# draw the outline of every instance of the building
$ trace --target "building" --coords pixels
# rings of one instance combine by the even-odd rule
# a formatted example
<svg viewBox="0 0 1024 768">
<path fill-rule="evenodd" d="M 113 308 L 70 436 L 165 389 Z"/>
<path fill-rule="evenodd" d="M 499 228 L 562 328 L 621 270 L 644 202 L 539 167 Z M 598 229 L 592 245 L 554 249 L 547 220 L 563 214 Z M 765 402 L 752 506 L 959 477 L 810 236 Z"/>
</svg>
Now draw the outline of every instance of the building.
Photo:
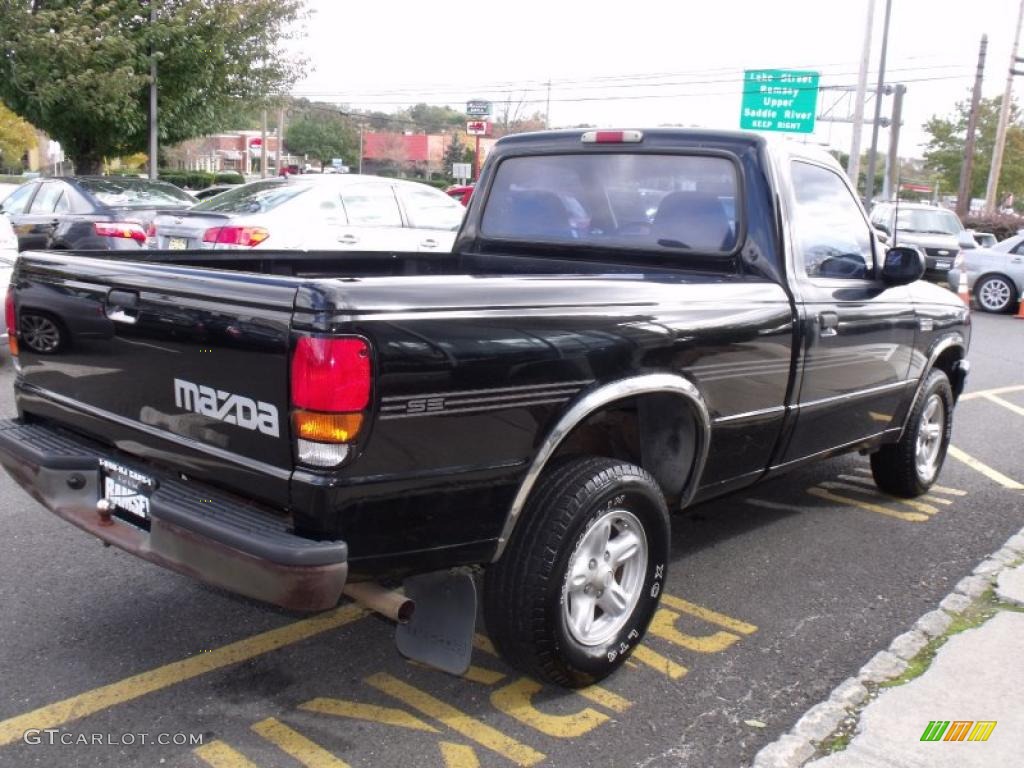
<svg viewBox="0 0 1024 768">
<path fill-rule="evenodd" d="M 170 169 L 217 172 L 226 171 L 238 171 L 245 174 L 259 173 L 259 163 L 262 157 L 261 130 L 244 130 L 220 133 L 205 137 L 189 140 L 167 148 L 163 151 L 166 167 Z M 276 174 L 276 157 L 279 141 L 275 131 L 266 134 L 268 173 Z M 286 165 L 298 161 L 293 156 L 284 156 L 281 162 Z"/>
<path fill-rule="evenodd" d="M 476 136 L 468 136 L 461 131 L 449 134 L 438 134 L 375 132 L 365 131 L 362 136 L 363 158 L 363 172 L 371 174 L 381 173 L 405 175 L 429 179 L 436 175 L 451 176 L 451 168 L 445 168 L 445 156 L 455 137 L 465 147 L 474 148 Z M 480 137 L 481 153 L 481 164 L 496 140 L 489 137 Z"/>
</svg>

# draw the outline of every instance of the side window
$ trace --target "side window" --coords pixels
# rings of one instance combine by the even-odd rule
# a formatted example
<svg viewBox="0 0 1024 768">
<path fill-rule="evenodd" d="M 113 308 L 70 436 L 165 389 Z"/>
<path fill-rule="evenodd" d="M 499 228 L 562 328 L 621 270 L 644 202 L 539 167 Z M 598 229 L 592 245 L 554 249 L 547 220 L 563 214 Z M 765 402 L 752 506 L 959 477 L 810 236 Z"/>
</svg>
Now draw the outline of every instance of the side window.
<svg viewBox="0 0 1024 768">
<path fill-rule="evenodd" d="M 62 186 L 58 183 L 51 182 L 42 184 L 39 191 L 33 200 L 29 209 L 29 213 L 38 214 L 53 213 L 57 203 L 63 192 Z"/>
<path fill-rule="evenodd" d="M 799 250 L 808 277 L 863 279 L 873 277 L 873 251 L 868 227 L 853 196 L 839 175 L 832 170 L 796 160 L 792 166 L 792 173 L 795 201 L 794 229 Z"/>
<path fill-rule="evenodd" d="M 1011 253 L 1018 255 L 1024 254 L 1024 240 L 1023 240 L 1012 248 Z"/>
<path fill-rule="evenodd" d="M 463 206 L 442 192 L 434 189 L 402 186 L 400 189 L 412 227 L 454 231 L 460 226 L 465 210 Z"/>
<path fill-rule="evenodd" d="M 57 213 L 66 213 L 70 212 L 71 206 L 68 192 L 65 188 L 61 193 L 55 205 L 54 211 Z"/>
<path fill-rule="evenodd" d="M 17 189 L 6 198 L 2 205 L 3 212 L 9 214 L 20 214 L 24 212 L 31 197 L 38 185 L 36 184 L 25 184 Z"/>
<path fill-rule="evenodd" d="M 391 186 L 386 184 L 367 184 L 347 187 L 342 190 L 342 199 L 350 225 L 359 226 L 392 227 L 402 227 L 402 221 L 398 204 Z"/>
</svg>

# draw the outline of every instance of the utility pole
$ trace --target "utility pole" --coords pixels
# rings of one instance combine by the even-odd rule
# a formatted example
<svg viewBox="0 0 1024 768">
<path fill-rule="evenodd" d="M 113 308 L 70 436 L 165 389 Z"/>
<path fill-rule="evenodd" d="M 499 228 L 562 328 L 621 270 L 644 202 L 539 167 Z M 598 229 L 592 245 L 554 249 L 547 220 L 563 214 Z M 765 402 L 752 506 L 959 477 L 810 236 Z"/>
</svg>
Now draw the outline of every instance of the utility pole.
<svg viewBox="0 0 1024 768">
<path fill-rule="evenodd" d="M 359 148 L 358 169 L 360 176 L 363 172 L 364 134 L 364 125 L 360 123 L 359 134 Z"/>
<path fill-rule="evenodd" d="M 550 77 L 546 84 L 547 86 L 546 106 L 545 113 L 545 128 L 548 129 L 550 128 L 550 110 L 551 88 L 551 82 Z"/>
<path fill-rule="evenodd" d="M 865 206 L 870 207 L 874 193 L 874 177 L 877 160 L 877 149 L 879 126 L 881 115 L 881 104 L 884 87 L 888 34 L 890 21 L 892 0 L 886 1 L 879 70 L 876 95 L 874 121 L 872 129 L 872 139 L 869 154 L 867 174 L 865 185 Z"/>
<path fill-rule="evenodd" d="M 995 145 L 986 189 L 985 212 L 989 214 L 993 213 L 996 207 L 996 200 L 1005 144 L 1006 134 L 1012 97 L 1013 77 L 1017 73 L 1014 67 L 1018 60 L 1017 54 L 1019 38 L 1024 10 L 1024 0 L 1021 0 L 1014 36 L 1006 85 L 1000 112 Z"/>
<path fill-rule="evenodd" d="M 857 88 L 855 98 L 851 146 L 847 168 L 847 175 L 856 191 L 859 187 L 859 178 L 865 95 L 870 56 L 875 0 L 868 0 L 868 8 L 862 52 L 858 75 Z"/>
<path fill-rule="evenodd" d="M 895 84 L 889 138 L 889 146 L 883 180 L 883 198 L 887 200 L 892 199 L 894 195 L 898 197 L 898 190 L 899 164 L 898 151 L 901 122 L 903 98 L 907 88 L 901 84 Z"/>
<path fill-rule="evenodd" d="M 268 116 L 266 107 L 262 111 L 261 142 L 260 171 L 260 178 L 266 178 L 267 172 L 267 159 L 268 157 L 267 142 Z"/>
<path fill-rule="evenodd" d="M 278 112 L 277 131 L 276 172 L 280 176 L 282 169 L 282 158 L 283 148 L 284 130 L 285 112 L 282 107 Z"/>
<path fill-rule="evenodd" d="M 156 13 L 155 0 L 149 0 L 149 30 L 151 38 L 149 49 L 150 67 L 149 107 L 148 112 L 148 153 L 149 177 L 152 181 L 158 178 L 158 111 L 157 102 L 158 98 L 157 83 L 157 64 L 154 45 L 152 39 L 155 27 Z"/>
<path fill-rule="evenodd" d="M 970 211 L 970 202 L 977 121 L 987 47 L 987 35 L 983 34 L 981 38 L 975 82 L 973 88 L 971 106 L 968 121 L 963 161 L 960 176 L 956 209 L 957 215 L 962 219 Z"/>
</svg>

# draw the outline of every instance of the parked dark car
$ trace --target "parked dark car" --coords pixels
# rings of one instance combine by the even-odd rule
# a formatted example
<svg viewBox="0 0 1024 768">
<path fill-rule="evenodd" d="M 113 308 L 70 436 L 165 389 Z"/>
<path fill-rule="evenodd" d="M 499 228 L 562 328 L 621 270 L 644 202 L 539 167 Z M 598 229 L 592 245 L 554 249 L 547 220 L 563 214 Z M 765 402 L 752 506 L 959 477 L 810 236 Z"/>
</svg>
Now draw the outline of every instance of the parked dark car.
<svg viewBox="0 0 1024 768">
<path fill-rule="evenodd" d="M 147 244 L 147 228 L 158 211 L 187 209 L 197 202 L 195 198 L 170 183 L 130 177 L 81 176 L 36 179 L 21 186 L 3 201 L 0 211 L 9 218 L 18 236 L 18 249 L 134 250 L 145 248 Z"/>
</svg>

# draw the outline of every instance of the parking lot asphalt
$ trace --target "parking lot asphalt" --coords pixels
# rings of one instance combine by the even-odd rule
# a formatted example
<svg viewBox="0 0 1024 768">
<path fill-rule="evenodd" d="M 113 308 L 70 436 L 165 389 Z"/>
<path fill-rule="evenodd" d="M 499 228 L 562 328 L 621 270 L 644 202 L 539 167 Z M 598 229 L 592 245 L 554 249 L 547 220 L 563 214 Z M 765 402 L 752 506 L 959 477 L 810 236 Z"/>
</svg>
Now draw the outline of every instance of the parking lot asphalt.
<svg viewBox="0 0 1024 768">
<path fill-rule="evenodd" d="M 349 604 L 315 617 L 293 615 L 208 588 L 103 545 L 47 513 L 3 475 L 0 488 L 0 766 L 185 766 L 189 768 L 329 766 L 644 766 L 741 766 L 945 595 L 977 562 L 1020 528 L 1024 510 L 1024 347 L 1024 321 L 975 313 L 968 394 L 956 411 L 953 443 L 959 452 L 948 460 L 934 492 L 910 503 L 879 495 L 870 484 L 865 456 L 845 456 L 687 511 L 673 520 L 673 546 L 665 597 L 645 643 L 621 671 L 596 688 L 576 693 L 539 685 L 495 658 L 481 625 L 470 673 L 459 679 L 404 661 L 394 649 L 392 625 Z M 12 413 L 10 362 L 0 367 L 0 410 Z"/>
</svg>

